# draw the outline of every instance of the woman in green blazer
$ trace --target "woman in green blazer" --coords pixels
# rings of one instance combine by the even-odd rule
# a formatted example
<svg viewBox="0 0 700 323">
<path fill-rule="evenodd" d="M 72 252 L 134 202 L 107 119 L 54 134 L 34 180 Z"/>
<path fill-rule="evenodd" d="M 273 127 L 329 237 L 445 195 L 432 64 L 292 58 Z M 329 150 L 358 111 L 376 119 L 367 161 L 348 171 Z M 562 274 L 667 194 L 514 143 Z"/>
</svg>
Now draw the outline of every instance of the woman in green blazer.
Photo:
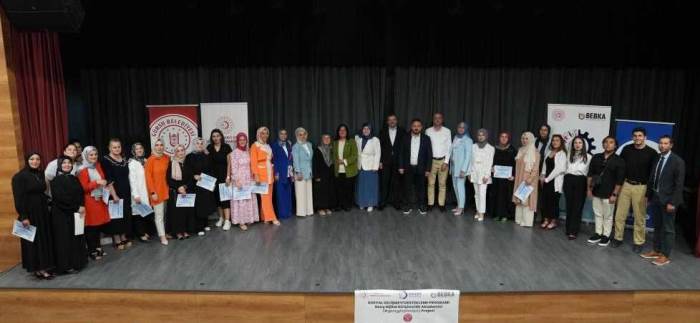
<svg viewBox="0 0 700 323">
<path fill-rule="evenodd" d="M 336 191 L 340 208 L 346 211 L 350 210 L 352 206 L 354 194 L 354 188 L 355 178 L 358 173 L 357 160 L 358 162 L 358 153 L 356 144 L 354 139 L 348 137 L 348 127 L 344 124 L 340 124 L 337 129 L 335 142 L 333 142 L 332 155 L 335 160 L 335 175 L 337 179 Z"/>
</svg>

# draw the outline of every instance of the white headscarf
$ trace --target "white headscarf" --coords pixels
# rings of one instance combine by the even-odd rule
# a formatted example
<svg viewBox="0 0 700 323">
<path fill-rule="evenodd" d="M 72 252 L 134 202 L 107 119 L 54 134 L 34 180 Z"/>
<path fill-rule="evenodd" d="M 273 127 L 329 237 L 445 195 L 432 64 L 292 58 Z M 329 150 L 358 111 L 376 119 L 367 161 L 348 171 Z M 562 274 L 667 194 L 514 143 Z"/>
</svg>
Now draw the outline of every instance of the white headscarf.
<svg viewBox="0 0 700 323">
<path fill-rule="evenodd" d="M 82 154 L 83 162 L 80 169 L 87 168 L 88 173 L 90 181 L 95 181 L 103 179 L 99 172 L 96 168 L 96 162 L 91 164 L 88 160 L 88 157 L 91 152 L 97 153 L 97 148 L 93 146 L 88 146 L 83 149 Z M 91 192 L 91 196 L 96 199 L 101 199 L 102 195 L 102 187 L 95 188 Z"/>
<path fill-rule="evenodd" d="M 528 139 L 528 144 L 525 146 L 519 148 L 516 156 L 516 160 L 522 159 L 525 164 L 525 171 L 529 172 L 533 169 L 535 165 L 536 159 L 539 153 L 535 145 L 535 138 L 533 133 L 529 132 L 525 132 L 522 136 L 526 136 Z"/>
</svg>

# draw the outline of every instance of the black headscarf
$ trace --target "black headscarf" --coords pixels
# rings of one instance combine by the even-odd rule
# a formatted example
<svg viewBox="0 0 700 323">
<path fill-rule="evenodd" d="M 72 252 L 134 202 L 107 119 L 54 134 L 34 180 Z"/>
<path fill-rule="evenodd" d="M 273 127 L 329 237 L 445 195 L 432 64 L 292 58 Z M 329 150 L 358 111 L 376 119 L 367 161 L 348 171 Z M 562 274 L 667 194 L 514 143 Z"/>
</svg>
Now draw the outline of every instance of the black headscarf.
<svg viewBox="0 0 700 323">
<path fill-rule="evenodd" d="M 60 155 L 56 160 L 57 164 L 56 173 L 56 177 L 63 175 L 72 175 L 73 163 L 75 162 L 69 157 L 64 155 Z M 71 168 L 72 169 L 65 173 L 62 169 L 62 164 L 65 160 L 69 160 L 71 163 Z"/>
<path fill-rule="evenodd" d="M 25 155 L 25 160 L 24 158 L 25 163 L 24 170 L 27 171 L 34 173 L 42 173 L 41 167 L 41 163 L 38 168 L 35 169 L 30 167 L 29 163 L 29 159 L 33 156 L 35 155 L 39 157 L 41 159 L 43 159 L 41 155 L 37 152 L 33 151 Z"/>
</svg>

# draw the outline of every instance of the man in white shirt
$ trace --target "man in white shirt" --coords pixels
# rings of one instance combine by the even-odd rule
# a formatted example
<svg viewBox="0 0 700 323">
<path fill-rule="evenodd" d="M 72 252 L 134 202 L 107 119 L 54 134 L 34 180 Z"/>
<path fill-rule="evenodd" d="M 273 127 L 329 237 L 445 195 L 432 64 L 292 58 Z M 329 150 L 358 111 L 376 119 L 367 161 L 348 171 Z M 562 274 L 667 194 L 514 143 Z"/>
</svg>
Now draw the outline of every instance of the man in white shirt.
<svg viewBox="0 0 700 323">
<path fill-rule="evenodd" d="M 379 138 L 381 146 L 380 175 L 380 195 L 379 208 L 380 210 L 388 205 L 392 205 L 396 210 L 401 210 L 401 205 L 402 177 L 398 172 L 398 163 L 400 146 L 407 134 L 403 128 L 398 125 L 398 120 L 396 115 L 392 113 L 387 116 L 385 125 L 379 133 Z"/>
<path fill-rule="evenodd" d="M 442 113 L 438 112 L 433 115 L 433 126 L 427 129 L 425 133 L 430 139 L 432 151 L 432 165 L 430 171 L 430 175 L 428 178 L 428 186 L 427 190 L 428 198 L 428 210 L 433 209 L 435 202 L 435 191 L 436 177 L 439 187 L 438 202 L 441 212 L 445 212 L 445 203 L 447 187 L 446 183 L 448 175 L 451 146 L 452 137 L 450 129 L 443 126 L 444 121 L 444 117 Z"/>
</svg>

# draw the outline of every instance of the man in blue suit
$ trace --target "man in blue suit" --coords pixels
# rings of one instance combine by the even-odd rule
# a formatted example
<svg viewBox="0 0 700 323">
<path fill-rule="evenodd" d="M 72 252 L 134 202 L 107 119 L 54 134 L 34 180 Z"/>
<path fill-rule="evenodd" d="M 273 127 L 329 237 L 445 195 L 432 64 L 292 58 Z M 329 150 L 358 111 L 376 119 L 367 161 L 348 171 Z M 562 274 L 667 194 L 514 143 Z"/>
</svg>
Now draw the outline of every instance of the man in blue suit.
<svg viewBox="0 0 700 323">
<path fill-rule="evenodd" d="M 421 119 L 414 119 L 411 123 L 410 135 L 404 137 L 401 145 L 399 163 L 399 172 L 404 178 L 404 183 L 406 191 L 404 195 L 405 200 L 403 204 L 403 213 L 408 215 L 412 212 L 412 208 L 417 208 L 420 214 L 424 215 L 427 213 L 426 188 L 426 180 L 429 175 L 432 164 L 432 151 L 430 138 L 422 133 L 423 125 Z"/>
<path fill-rule="evenodd" d="M 660 138 L 658 143 L 659 153 L 652 164 L 652 168 L 647 187 L 647 198 L 652 211 L 654 226 L 654 237 L 653 250 L 640 255 L 646 259 L 653 259 L 653 265 L 662 266 L 670 263 L 670 255 L 675 239 L 675 217 L 678 207 L 683 204 L 683 194 L 685 170 L 685 165 L 683 159 L 672 152 L 673 142 L 670 136 L 665 135 Z"/>
</svg>

